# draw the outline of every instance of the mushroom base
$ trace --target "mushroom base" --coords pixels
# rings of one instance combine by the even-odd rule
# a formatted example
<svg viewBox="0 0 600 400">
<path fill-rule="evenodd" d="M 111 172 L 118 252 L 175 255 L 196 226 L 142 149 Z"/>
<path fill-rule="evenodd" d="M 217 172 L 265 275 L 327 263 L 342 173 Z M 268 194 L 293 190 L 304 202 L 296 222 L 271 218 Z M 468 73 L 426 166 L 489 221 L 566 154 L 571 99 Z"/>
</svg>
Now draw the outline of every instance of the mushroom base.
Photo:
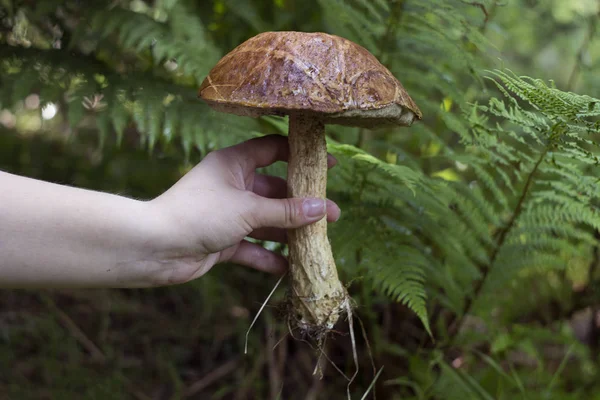
<svg viewBox="0 0 600 400">
<path fill-rule="evenodd" d="M 300 333 L 301 337 L 308 338 L 315 340 L 319 343 L 322 343 L 327 334 L 333 329 L 335 325 L 340 319 L 348 314 L 352 309 L 350 296 L 346 293 L 342 296 L 335 298 L 328 298 L 321 301 L 317 300 L 308 306 L 306 298 L 301 297 L 292 293 L 288 304 L 290 308 L 288 314 L 289 325 L 292 330 L 296 329 Z M 300 310 L 307 308 L 307 312 L 311 314 L 309 318 L 306 318 L 306 313 Z M 321 322 L 318 321 L 319 316 L 321 316 Z"/>
<path fill-rule="evenodd" d="M 317 337 L 322 337 L 324 333 L 333 328 L 339 317 L 350 309 L 350 299 L 344 286 L 339 279 L 327 234 L 327 226 L 326 217 L 321 220 L 308 226 L 288 231 L 289 255 L 291 282 L 291 305 L 290 318 L 301 331 Z M 323 120 L 297 113 L 290 115 L 289 130 L 288 193 L 289 197 L 301 197 L 326 198 L 327 170 L 327 152 Z"/>
</svg>

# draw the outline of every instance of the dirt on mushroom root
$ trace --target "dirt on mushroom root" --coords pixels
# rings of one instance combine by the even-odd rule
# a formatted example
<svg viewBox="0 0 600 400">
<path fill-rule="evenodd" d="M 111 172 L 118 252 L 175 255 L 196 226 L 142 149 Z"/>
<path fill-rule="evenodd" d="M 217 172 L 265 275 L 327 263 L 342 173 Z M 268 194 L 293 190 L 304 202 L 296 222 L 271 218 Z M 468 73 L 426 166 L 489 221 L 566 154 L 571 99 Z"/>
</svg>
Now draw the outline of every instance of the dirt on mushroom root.
<svg viewBox="0 0 600 400">
<path fill-rule="evenodd" d="M 299 338 L 312 341 L 321 347 L 329 334 L 334 331 L 334 327 L 339 321 L 350 317 L 355 307 L 355 303 L 346 290 L 344 290 L 344 295 L 336 301 L 337 305 L 334 305 L 330 308 L 328 322 L 321 324 L 317 324 L 308 322 L 303 319 L 301 314 L 298 312 L 299 308 L 305 308 L 305 300 L 293 293 L 289 292 L 287 300 L 285 304 L 286 316 L 290 335 L 295 338 Z"/>
</svg>

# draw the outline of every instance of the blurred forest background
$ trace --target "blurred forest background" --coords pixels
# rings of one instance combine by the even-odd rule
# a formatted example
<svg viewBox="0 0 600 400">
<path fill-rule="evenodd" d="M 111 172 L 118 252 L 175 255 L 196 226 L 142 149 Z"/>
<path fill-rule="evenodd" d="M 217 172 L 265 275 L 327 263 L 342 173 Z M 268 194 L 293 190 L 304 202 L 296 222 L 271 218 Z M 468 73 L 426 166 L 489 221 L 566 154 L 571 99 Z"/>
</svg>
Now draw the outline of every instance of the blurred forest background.
<svg viewBox="0 0 600 400">
<path fill-rule="evenodd" d="M 354 361 L 347 321 L 340 322 L 324 349 L 329 359 L 321 358 L 322 374 L 313 374 L 320 354 L 306 342 L 290 337 L 282 310 L 286 285 L 281 285 L 249 334 L 249 354 L 243 355 L 246 330 L 274 285 L 277 278 L 236 266 L 223 264 L 195 282 L 175 287 L 128 290 L 0 290 L 0 399 L 345 399 L 348 379 L 360 368 L 349 390 L 353 399 L 374 398 L 396 399 L 600 399 L 600 204 L 598 142 L 600 135 L 600 0 L 159 0 L 69 1 L 0 0 L 0 169 L 44 180 L 149 199 L 161 193 L 210 151 L 266 133 L 285 133 L 286 122 L 279 118 L 252 119 L 215 114 L 196 97 L 197 87 L 220 57 L 251 36 L 269 30 L 321 31 L 342 36 L 365 46 L 393 72 L 423 111 L 424 119 L 410 128 L 377 131 L 328 126 L 329 149 L 340 161 L 330 173 L 329 196 L 341 205 L 344 217 L 329 229 L 340 274 L 357 304 L 354 328 L 358 353 Z M 285 176 L 285 165 L 276 165 L 267 172 Z"/>
</svg>

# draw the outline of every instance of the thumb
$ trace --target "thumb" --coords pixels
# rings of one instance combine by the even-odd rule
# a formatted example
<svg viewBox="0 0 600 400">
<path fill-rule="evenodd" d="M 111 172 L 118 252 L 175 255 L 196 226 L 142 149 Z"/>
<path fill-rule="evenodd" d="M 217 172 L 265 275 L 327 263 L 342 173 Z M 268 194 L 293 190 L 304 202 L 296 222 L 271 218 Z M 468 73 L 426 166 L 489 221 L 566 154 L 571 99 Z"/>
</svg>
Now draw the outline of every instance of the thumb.
<svg viewBox="0 0 600 400">
<path fill-rule="evenodd" d="M 326 203 L 325 199 L 311 198 L 295 198 L 273 199 L 260 197 L 256 203 L 254 210 L 254 219 L 258 225 L 252 228 L 257 229 L 265 227 L 284 228 L 288 229 L 293 228 L 297 228 L 317 221 L 323 218 L 326 214 Z"/>
</svg>

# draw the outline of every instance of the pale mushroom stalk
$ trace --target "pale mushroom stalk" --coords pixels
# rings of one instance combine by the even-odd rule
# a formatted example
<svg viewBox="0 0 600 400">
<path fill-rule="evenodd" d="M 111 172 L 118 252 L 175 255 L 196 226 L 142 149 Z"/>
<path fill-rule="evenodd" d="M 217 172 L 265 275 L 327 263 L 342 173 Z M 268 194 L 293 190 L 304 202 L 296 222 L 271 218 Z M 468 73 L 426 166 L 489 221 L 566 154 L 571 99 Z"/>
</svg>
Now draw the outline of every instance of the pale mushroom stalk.
<svg viewBox="0 0 600 400">
<path fill-rule="evenodd" d="M 288 231 L 288 236 L 291 282 L 291 299 L 297 323 L 300 328 L 309 332 L 325 328 L 331 329 L 337 320 L 343 303 L 347 296 L 346 290 L 339 280 L 327 233 L 327 223 L 324 218 L 317 222 L 308 226 Z M 288 163 L 288 196 L 298 198 L 303 197 L 326 198 L 327 174 L 327 153 L 324 124 L 320 118 L 299 113 L 289 113 L 289 142 L 290 154 Z"/>
</svg>

